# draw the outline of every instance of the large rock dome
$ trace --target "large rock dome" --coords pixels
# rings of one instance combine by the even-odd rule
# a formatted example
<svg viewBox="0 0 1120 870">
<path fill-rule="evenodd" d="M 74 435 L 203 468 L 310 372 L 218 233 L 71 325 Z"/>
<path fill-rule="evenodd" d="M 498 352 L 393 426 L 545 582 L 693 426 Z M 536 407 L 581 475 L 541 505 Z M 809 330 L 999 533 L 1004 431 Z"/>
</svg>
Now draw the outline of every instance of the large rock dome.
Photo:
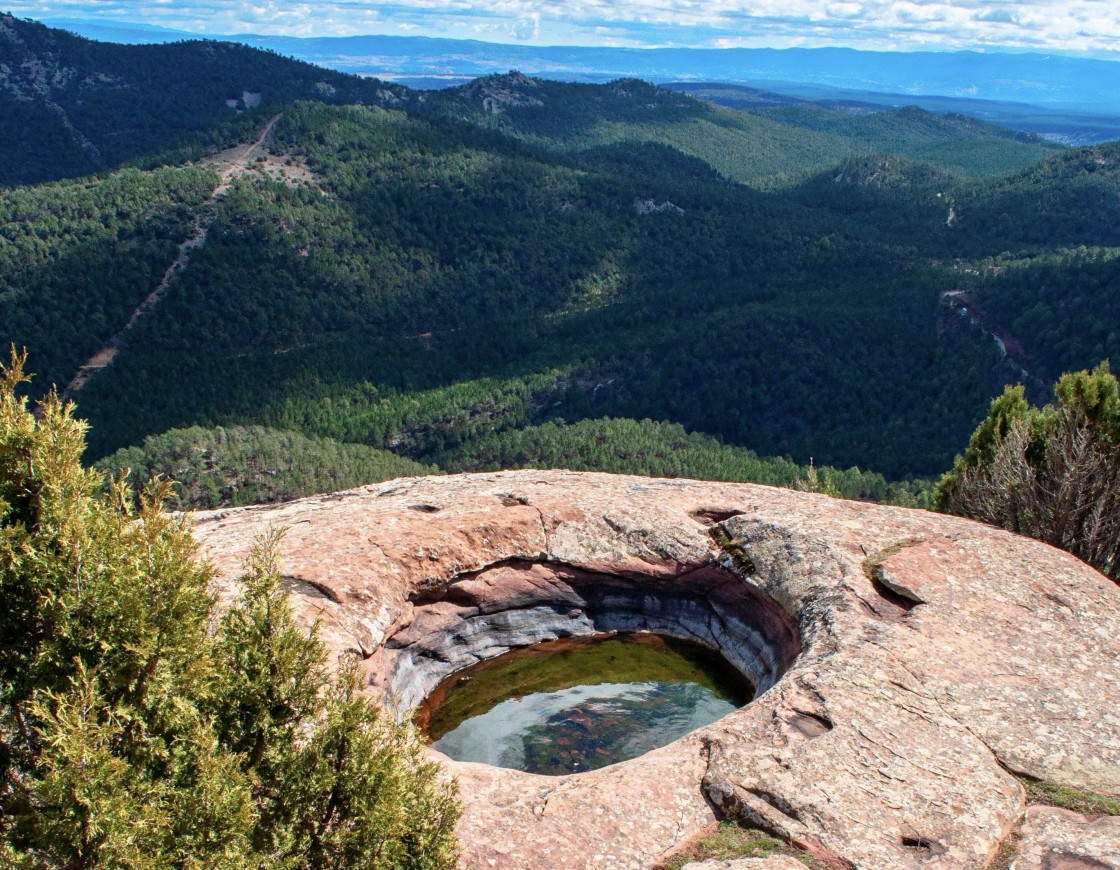
<svg viewBox="0 0 1120 870">
<path fill-rule="evenodd" d="M 286 527 L 283 568 L 303 620 L 316 621 L 331 650 L 364 657 L 373 693 L 408 706 L 446 671 L 536 640 L 615 627 L 647 628 L 694 637 L 719 649 L 758 683 L 758 699 L 717 722 L 637 759 L 591 772 L 554 778 L 443 760 L 462 783 L 464 861 L 484 869 L 651 867 L 724 815 L 742 818 L 808 850 L 828 866 L 862 868 L 984 868 L 1006 841 L 1017 843 L 1018 868 L 1120 868 L 1120 822 L 1027 805 L 1021 777 L 1112 794 L 1120 792 L 1120 588 L 1076 559 L 1040 543 L 957 518 L 757 486 L 563 472 L 524 471 L 398 480 L 281 505 L 198 513 L 194 532 L 228 595 L 256 535 L 270 526 Z"/>
</svg>

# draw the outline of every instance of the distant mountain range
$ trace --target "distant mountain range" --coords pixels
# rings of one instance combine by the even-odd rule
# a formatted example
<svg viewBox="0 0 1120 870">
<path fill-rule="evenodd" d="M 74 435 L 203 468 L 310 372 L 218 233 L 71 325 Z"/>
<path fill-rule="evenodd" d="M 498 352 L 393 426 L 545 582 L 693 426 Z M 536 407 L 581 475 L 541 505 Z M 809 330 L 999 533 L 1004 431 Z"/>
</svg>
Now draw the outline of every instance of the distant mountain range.
<svg viewBox="0 0 1120 870">
<path fill-rule="evenodd" d="M 819 101 L 855 101 L 874 106 L 918 105 L 930 111 L 960 113 L 1074 145 L 1120 139 L 1120 62 L 1055 55 L 961 52 L 874 52 L 837 48 L 805 49 L 650 49 L 512 45 L 463 40 L 371 35 L 349 37 L 303 38 L 243 34 L 215 37 L 283 54 L 330 69 L 395 81 L 413 88 L 439 88 L 462 84 L 473 78 L 515 69 L 529 75 L 564 81 L 604 82 L 621 77 L 635 77 L 659 84 L 682 82 L 681 90 L 699 96 L 694 83 L 726 83 Z M 92 39 L 121 43 L 152 44 L 199 38 L 198 34 L 139 24 L 100 23 L 74 19 L 56 19 L 46 22 Z M 724 96 L 703 96 L 732 106 Z"/>
<path fill-rule="evenodd" d="M 1057 55 L 967 52 L 871 52 L 843 48 L 769 49 L 625 48 L 494 44 L 480 41 L 370 35 L 348 37 L 304 38 L 244 34 L 216 37 L 274 51 L 337 70 L 380 77 L 474 77 L 514 69 L 539 77 L 595 81 L 633 75 L 656 83 L 678 80 L 748 83 L 777 82 L 808 84 L 870 92 L 1008 101 L 1086 112 L 1120 113 L 1120 62 Z M 168 42 L 200 35 L 133 24 L 104 24 L 72 19 L 57 19 L 44 22 L 95 39 L 117 42 Z"/>
<path fill-rule="evenodd" d="M 952 97 L 871 92 L 792 82 L 765 82 L 766 89 L 721 82 L 689 82 L 663 82 L 663 87 L 733 108 L 749 111 L 765 107 L 811 103 L 846 112 L 863 114 L 908 106 L 916 106 L 933 113 L 965 115 L 1016 130 L 1032 133 L 1053 141 L 1068 145 L 1085 145 L 1120 140 L 1120 116 L 1070 111 L 1020 103 Z"/>
</svg>

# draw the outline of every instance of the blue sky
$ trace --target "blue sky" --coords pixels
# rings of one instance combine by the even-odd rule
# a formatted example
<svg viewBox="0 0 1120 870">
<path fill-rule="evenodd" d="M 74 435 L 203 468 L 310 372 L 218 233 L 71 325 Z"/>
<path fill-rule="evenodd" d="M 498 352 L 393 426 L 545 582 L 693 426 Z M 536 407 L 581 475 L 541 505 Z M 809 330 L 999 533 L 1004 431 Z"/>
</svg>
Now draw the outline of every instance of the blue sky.
<svg viewBox="0 0 1120 870">
<path fill-rule="evenodd" d="M 965 48 L 1079 52 L 1115 58 L 1120 50 L 1120 0 L 820 0 L 489 0 L 483 4 L 469 0 L 398 0 L 386 3 L 333 0 L 313 3 L 266 0 L 52 0 L 8 4 L 9 11 L 20 17 L 138 22 L 211 35 L 245 33 L 303 36 L 375 34 L 420 35 L 542 45 L 773 47 L 837 45 L 876 50 L 946 49 Z"/>
</svg>

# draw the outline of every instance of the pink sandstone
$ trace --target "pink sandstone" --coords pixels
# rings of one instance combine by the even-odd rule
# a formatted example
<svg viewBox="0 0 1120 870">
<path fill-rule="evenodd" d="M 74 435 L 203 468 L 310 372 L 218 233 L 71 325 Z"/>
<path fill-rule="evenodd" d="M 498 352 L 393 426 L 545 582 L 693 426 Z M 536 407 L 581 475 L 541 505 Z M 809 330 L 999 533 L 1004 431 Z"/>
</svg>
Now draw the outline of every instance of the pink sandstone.
<svg viewBox="0 0 1120 870">
<path fill-rule="evenodd" d="M 365 657 L 373 691 L 392 688 L 398 700 L 435 677 L 427 651 L 468 662 L 536 637 L 591 630 L 611 601 L 665 600 L 639 618 L 658 624 L 683 600 L 682 631 L 703 635 L 759 678 L 764 691 L 754 702 L 707 727 L 635 760 L 588 773 L 550 778 L 443 759 L 460 781 L 465 810 L 459 830 L 466 864 L 484 868 L 648 868 L 724 814 L 748 821 L 803 848 L 830 866 L 857 868 L 985 868 L 1025 815 L 1025 792 L 1013 773 L 1111 794 L 1120 793 L 1120 588 L 1071 556 L 1030 540 L 961 519 L 757 486 L 562 472 L 525 471 L 400 480 L 281 505 L 199 513 L 194 531 L 227 596 L 256 535 L 270 526 L 285 527 L 284 571 L 303 620 L 319 622 L 331 649 Z M 1117 867 L 1109 844 L 1079 865 L 1031 857 L 1075 834 L 1048 819 L 1052 810 L 1030 808 L 1018 867 Z M 496 633 L 456 648 L 455 626 L 468 623 Z M 1115 820 L 1091 829 L 1094 842 L 1116 844 Z"/>
<path fill-rule="evenodd" d="M 1120 870 L 1120 817 L 1089 817 L 1057 808 L 1030 806 L 1027 811 L 1015 870 Z"/>
</svg>

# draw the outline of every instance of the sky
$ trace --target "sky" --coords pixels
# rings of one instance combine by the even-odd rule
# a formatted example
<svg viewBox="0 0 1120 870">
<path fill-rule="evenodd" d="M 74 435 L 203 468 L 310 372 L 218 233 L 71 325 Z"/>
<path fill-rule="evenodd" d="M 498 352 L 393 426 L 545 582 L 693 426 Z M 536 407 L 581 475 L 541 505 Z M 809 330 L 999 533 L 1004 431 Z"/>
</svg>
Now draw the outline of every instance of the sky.
<svg viewBox="0 0 1120 870">
<path fill-rule="evenodd" d="M 257 34 L 301 36 L 333 36 L 370 34 L 415 35 L 541 45 L 744 47 L 844 46 L 870 50 L 1005 49 L 1086 54 L 1116 59 L 1120 50 L 1120 0 L 804 0 L 486 0 L 397 0 L 381 3 L 358 0 L 324 0 L 315 3 L 268 0 L 54 0 L 9 3 L 8 10 L 19 17 L 145 23 L 206 35 Z"/>
</svg>

